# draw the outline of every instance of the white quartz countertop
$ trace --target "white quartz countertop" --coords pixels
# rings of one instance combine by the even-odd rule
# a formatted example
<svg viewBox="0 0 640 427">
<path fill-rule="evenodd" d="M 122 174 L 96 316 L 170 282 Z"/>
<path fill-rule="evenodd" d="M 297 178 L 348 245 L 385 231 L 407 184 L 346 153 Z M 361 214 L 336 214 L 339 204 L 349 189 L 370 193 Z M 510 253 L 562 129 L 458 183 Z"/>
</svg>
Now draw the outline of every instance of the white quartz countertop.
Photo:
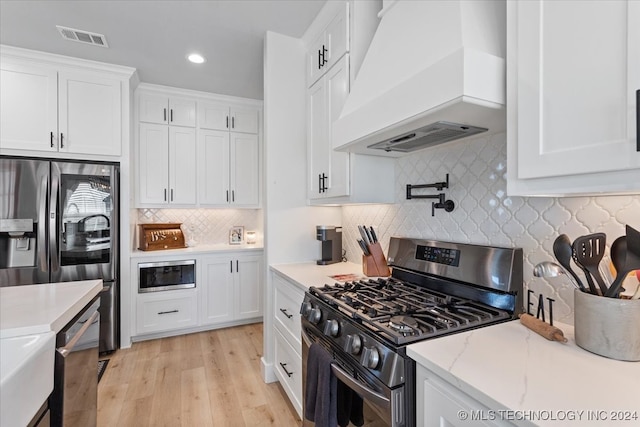
<svg viewBox="0 0 640 427">
<path fill-rule="evenodd" d="M 25 335 L 45 333 L 51 331 L 58 333 L 83 308 L 103 289 L 103 280 L 88 280 L 82 281 L 7 287 L 0 288 L 0 338 L 5 338 Z"/>
<path fill-rule="evenodd" d="M 407 347 L 407 354 L 419 364 L 434 372 L 453 385 L 493 410 L 509 410 L 502 413 L 510 422 L 518 425 L 563 426 L 640 426 L 640 362 L 626 362 L 609 359 L 588 352 L 575 344 L 573 326 L 557 324 L 569 341 L 565 343 L 549 341 L 524 326 L 517 320 L 497 325 L 414 344 Z"/>
<path fill-rule="evenodd" d="M 185 248 L 147 251 L 136 250 L 132 251 L 131 256 L 133 258 L 154 258 L 168 256 L 184 256 L 188 257 L 202 254 L 222 252 L 249 252 L 254 251 L 258 252 L 263 250 L 263 246 L 260 242 L 255 244 L 242 244 L 238 245 L 224 244 L 200 245 Z"/>
<path fill-rule="evenodd" d="M 326 265 L 318 265 L 314 262 L 303 262 L 305 263 L 285 264 L 270 265 L 271 270 L 279 273 L 294 282 L 301 288 L 305 290 L 312 286 L 318 287 L 327 284 L 332 284 L 339 280 L 330 276 L 343 275 L 354 275 L 360 278 L 366 278 L 362 271 L 362 265 L 349 262 L 343 262 Z M 353 278 L 349 278 L 345 280 L 353 280 Z"/>
</svg>

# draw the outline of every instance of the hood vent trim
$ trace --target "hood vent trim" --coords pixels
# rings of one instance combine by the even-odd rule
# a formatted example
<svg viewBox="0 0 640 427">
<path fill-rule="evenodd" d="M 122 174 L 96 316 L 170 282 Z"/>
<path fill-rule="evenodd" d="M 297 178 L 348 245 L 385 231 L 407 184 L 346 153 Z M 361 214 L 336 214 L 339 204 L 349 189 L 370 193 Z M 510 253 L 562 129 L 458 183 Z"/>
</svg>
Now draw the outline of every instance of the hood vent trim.
<svg viewBox="0 0 640 427">
<path fill-rule="evenodd" d="M 106 40 L 105 36 L 101 34 L 89 32 L 84 30 L 75 29 L 56 25 L 57 29 L 63 38 L 63 39 L 107 48 L 109 47 Z"/>
<path fill-rule="evenodd" d="M 488 131 L 487 128 L 473 126 L 442 121 L 438 121 L 413 131 L 385 141 L 370 145 L 366 148 L 381 150 L 388 152 L 396 152 L 407 153 L 469 136 Z"/>
</svg>

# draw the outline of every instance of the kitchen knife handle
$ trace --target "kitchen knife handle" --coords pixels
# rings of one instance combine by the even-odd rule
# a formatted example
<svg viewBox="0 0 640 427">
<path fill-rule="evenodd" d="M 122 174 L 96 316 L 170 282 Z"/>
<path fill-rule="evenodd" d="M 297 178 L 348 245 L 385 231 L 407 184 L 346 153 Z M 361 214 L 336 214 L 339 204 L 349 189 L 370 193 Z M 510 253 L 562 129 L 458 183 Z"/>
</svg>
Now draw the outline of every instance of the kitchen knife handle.
<svg viewBox="0 0 640 427">
<path fill-rule="evenodd" d="M 640 89 L 639 89 L 637 90 L 636 91 L 636 151 L 640 152 Z"/>
</svg>

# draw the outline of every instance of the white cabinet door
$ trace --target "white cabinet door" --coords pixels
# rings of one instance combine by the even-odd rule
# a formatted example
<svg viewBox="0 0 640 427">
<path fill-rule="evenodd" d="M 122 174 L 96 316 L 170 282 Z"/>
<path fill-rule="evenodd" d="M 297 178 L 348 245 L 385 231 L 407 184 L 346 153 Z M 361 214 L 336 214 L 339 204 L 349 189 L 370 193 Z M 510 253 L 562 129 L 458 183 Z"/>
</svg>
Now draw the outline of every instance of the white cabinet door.
<svg viewBox="0 0 640 427">
<path fill-rule="evenodd" d="M 139 167 L 138 188 L 138 201 L 142 204 L 163 204 L 168 203 L 169 163 L 169 147 L 168 126 L 162 125 L 140 123 L 139 128 L 139 156 L 138 163 Z"/>
<path fill-rule="evenodd" d="M 640 88 L 640 3 L 632 1 L 598 2 L 552 1 L 517 1 L 517 118 L 518 178 L 525 179 L 587 174 L 640 168 L 640 154 L 637 150 L 635 114 L 637 108 L 635 91 Z"/>
<path fill-rule="evenodd" d="M 121 95 L 120 81 L 96 77 L 83 73 L 74 73 L 65 71 L 59 73 L 59 107 L 58 111 L 59 119 L 59 151 L 70 153 L 121 156 L 122 129 L 121 106 Z"/>
<path fill-rule="evenodd" d="M 139 120 L 143 122 L 162 124 L 168 124 L 169 114 L 168 107 L 169 103 L 169 99 L 167 95 L 150 94 L 144 93 L 139 95 L 139 106 L 138 110 L 139 114 Z"/>
<path fill-rule="evenodd" d="M 258 110 L 252 108 L 232 107 L 230 108 L 231 126 L 230 130 L 234 132 L 257 134 L 259 130 L 259 119 Z"/>
<path fill-rule="evenodd" d="M 212 102 L 199 102 L 198 109 L 198 125 L 200 129 L 225 130 L 229 130 L 229 106 L 225 104 Z"/>
<path fill-rule="evenodd" d="M 329 172 L 329 157 L 327 147 L 327 108 L 326 79 L 321 79 L 312 86 L 308 92 L 308 110 L 307 114 L 308 118 L 308 168 L 309 172 L 308 181 L 308 194 L 310 199 L 323 198 L 325 178 Z"/>
<path fill-rule="evenodd" d="M 196 144 L 195 129 L 191 128 L 169 126 L 169 204 L 184 204 L 196 205 L 196 199 L 197 187 L 196 180 L 197 173 L 196 162 Z"/>
<path fill-rule="evenodd" d="M 326 81 L 327 107 L 326 115 L 328 122 L 326 126 L 327 131 L 325 143 L 329 158 L 328 180 L 326 197 L 335 197 L 346 196 L 350 194 L 349 175 L 349 153 L 343 152 L 337 152 L 332 149 L 332 130 L 333 122 L 338 119 L 350 90 L 349 81 L 349 59 L 346 54 L 337 64 L 331 68 L 325 77 Z"/>
<path fill-rule="evenodd" d="M 196 326 L 198 321 L 197 298 L 197 294 L 195 290 L 182 290 L 178 291 L 168 291 L 145 294 L 138 294 L 136 304 L 136 330 L 139 335 L 157 332 L 174 330 Z"/>
<path fill-rule="evenodd" d="M 0 148 L 9 149 L 57 151 L 58 137 L 57 106 L 57 73 L 55 69 L 43 67 L 8 64 L 4 60 L 0 66 Z"/>
<path fill-rule="evenodd" d="M 230 186 L 229 180 L 230 176 L 229 132 L 225 131 L 207 130 L 200 130 L 199 134 L 198 151 L 198 174 L 199 202 L 201 205 L 214 206 L 219 206 L 228 205 L 230 198 L 229 190 Z"/>
<path fill-rule="evenodd" d="M 330 70 L 333 65 L 337 63 L 344 54 L 349 51 L 349 2 L 344 2 L 343 6 L 327 26 L 325 42 L 327 46 L 327 58 L 326 69 Z"/>
<path fill-rule="evenodd" d="M 326 64 L 328 61 L 327 47 L 325 42 L 326 38 L 325 32 L 322 32 L 309 47 L 307 53 L 307 68 L 308 76 L 307 78 L 308 86 L 312 86 L 324 73 L 327 69 Z"/>
<path fill-rule="evenodd" d="M 332 124 L 339 116 L 349 91 L 349 57 L 346 55 L 336 64 L 316 83 L 308 90 L 308 114 L 309 174 L 308 191 L 310 199 L 320 199 L 330 197 L 348 196 L 350 191 L 349 178 L 349 154 L 332 150 L 331 137 Z"/>
<path fill-rule="evenodd" d="M 233 266 L 233 262 L 226 257 L 213 257 L 203 259 L 198 265 L 198 269 L 204 270 L 199 285 L 203 293 L 202 304 L 203 303 L 201 324 L 211 324 L 229 322 L 234 319 L 234 291 L 233 276 L 231 270 Z"/>
<path fill-rule="evenodd" d="M 176 126 L 180 126 L 195 127 L 196 123 L 196 100 L 185 98 L 177 98 L 173 97 L 169 99 L 169 124 Z"/>
<path fill-rule="evenodd" d="M 230 150 L 230 165 L 231 177 L 230 181 L 231 195 L 231 204 L 237 206 L 257 206 L 259 203 L 260 166 L 259 155 L 259 145 L 257 135 L 236 133 L 231 133 Z"/>
<path fill-rule="evenodd" d="M 245 319 L 259 317 L 263 315 L 262 295 L 262 256 L 242 256 L 235 260 L 234 286 L 236 293 L 236 319 Z"/>
</svg>

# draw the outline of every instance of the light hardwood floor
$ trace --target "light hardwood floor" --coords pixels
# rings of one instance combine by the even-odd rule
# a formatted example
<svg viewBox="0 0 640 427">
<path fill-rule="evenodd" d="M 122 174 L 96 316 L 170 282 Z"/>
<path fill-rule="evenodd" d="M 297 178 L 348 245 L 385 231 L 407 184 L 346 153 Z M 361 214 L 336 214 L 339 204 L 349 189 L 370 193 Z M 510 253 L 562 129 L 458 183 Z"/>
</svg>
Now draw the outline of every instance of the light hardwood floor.
<svg viewBox="0 0 640 427">
<path fill-rule="evenodd" d="M 98 386 L 98 427 L 157 426 L 283 426 L 300 426 L 301 422 L 279 383 L 264 384 L 260 371 L 260 359 L 263 347 L 262 323 L 134 343 L 130 349 L 119 350 L 111 356 L 108 366 Z"/>
</svg>

